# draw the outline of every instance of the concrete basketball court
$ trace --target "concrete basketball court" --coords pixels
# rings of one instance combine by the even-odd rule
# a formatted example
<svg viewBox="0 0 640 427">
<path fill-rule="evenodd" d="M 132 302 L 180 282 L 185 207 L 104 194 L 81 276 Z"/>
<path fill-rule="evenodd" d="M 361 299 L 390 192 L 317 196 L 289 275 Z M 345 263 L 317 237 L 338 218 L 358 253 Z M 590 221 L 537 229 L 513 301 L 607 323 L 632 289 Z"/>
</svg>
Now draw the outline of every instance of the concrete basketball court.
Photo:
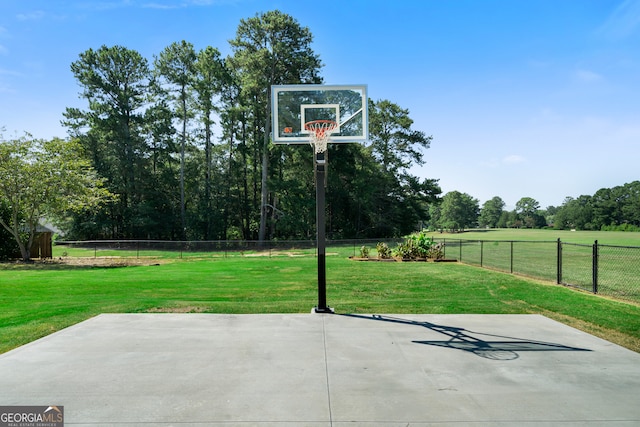
<svg viewBox="0 0 640 427">
<path fill-rule="evenodd" d="M 380 315 L 300 314 L 244 315 L 190 314 L 104 314 L 0 355 L 0 405 L 64 405 L 65 426 L 307 426 L 311 427 L 382 426 L 621 426 L 640 426 L 640 354 L 631 351 L 539 315 Z"/>
</svg>

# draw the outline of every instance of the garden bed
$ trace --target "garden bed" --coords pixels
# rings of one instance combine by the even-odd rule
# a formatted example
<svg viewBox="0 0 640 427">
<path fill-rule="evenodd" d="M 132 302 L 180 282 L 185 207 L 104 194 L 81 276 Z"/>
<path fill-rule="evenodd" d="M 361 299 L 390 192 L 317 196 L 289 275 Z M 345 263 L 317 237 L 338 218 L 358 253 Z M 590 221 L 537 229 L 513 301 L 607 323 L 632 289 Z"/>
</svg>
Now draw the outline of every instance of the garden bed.
<svg viewBox="0 0 640 427">
<path fill-rule="evenodd" d="M 356 261 L 384 262 L 457 262 L 457 259 L 439 259 L 425 258 L 405 259 L 397 257 L 391 258 L 364 257 L 350 256 L 349 259 Z"/>
</svg>

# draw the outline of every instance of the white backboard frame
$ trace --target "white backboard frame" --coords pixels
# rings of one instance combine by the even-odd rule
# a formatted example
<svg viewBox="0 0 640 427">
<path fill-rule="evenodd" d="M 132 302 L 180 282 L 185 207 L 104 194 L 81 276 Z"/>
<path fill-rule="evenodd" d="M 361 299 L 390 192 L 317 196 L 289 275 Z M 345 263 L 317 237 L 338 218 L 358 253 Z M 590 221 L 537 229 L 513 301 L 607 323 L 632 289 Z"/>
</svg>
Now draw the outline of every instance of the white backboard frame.
<svg viewBox="0 0 640 427">
<path fill-rule="evenodd" d="M 368 102 L 366 85 L 320 85 L 304 84 L 302 85 L 274 85 L 271 90 L 272 112 L 272 140 L 274 144 L 308 144 L 310 140 L 309 131 L 304 129 L 304 124 L 310 120 L 327 119 L 337 121 L 337 126 L 330 137 L 329 143 L 366 142 L 369 136 L 368 127 Z M 303 97 L 307 94 L 313 99 L 307 99 L 298 104 L 292 103 L 294 111 L 288 110 L 283 97 L 290 95 Z M 327 116 L 315 117 L 311 111 L 318 110 L 336 111 Z M 341 94 L 351 95 L 350 103 L 340 104 Z M 283 112 L 287 112 L 287 118 L 279 116 Z M 350 122 L 350 126 L 344 126 Z"/>
</svg>

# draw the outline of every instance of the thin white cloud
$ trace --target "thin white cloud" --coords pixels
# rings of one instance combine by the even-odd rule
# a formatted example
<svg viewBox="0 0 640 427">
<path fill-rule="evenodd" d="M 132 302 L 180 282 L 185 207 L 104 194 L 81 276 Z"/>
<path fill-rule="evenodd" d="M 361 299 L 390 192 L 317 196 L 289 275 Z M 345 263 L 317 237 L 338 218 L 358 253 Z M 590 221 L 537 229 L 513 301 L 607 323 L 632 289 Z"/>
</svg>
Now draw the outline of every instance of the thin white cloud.
<svg viewBox="0 0 640 427">
<path fill-rule="evenodd" d="M 548 61 L 539 59 L 531 58 L 526 60 L 526 64 L 531 68 L 536 69 L 547 69 L 552 64 Z"/>
<path fill-rule="evenodd" d="M 132 7 L 137 8 L 148 9 L 169 10 L 185 8 L 192 6 L 207 6 L 225 4 L 234 4 L 239 0 L 102 0 L 100 1 L 86 1 L 79 4 L 80 8 L 88 10 L 98 10 L 98 11 Z"/>
<path fill-rule="evenodd" d="M 152 3 L 146 3 L 142 5 L 143 8 L 156 9 L 166 10 L 179 8 L 183 6 L 182 5 L 174 4 L 163 4 L 155 2 L 150 2 Z"/>
<path fill-rule="evenodd" d="M 81 9 L 102 11 L 105 10 L 109 10 L 133 6 L 133 2 L 130 0 L 116 0 L 112 1 L 87 1 L 78 5 Z"/>
<path fill-rule="evenodd" d="M 637 143 L 640 139 L 640 126 L 633 124 L 625 124 L 619 126 L 614 132 L 614 136 L 622 143 Z"/>
<path fill-rule="evenodd" d="M 526 160 L 523 156 L 512 154 L 514 155 L 509 155 L 503 158 L 503 163 L 508 164 L 519 164 L 525 162 Z"/>
<path fill-rule="evenodd" d="M 22 13 L 17 15 L 16 18 L 21 21 L 33 21 L 40 20 L 45 16 L 45 12 L 41 10 L 31 12 L 27 13 Z"/>
<path fill-rule="evenodd" d="M 618 6 L 597 30 L 596 33 L 601 35 L 607 38 L 618 39 L 626 38 L 640 29 L 640 0 L 623 0 Z"/>
<path fill-rule="evenodd" d="M 202 6 L 217 5 L 230 4 L 234 4 L 239 3 L 239 0 L 185 0 L 188 5 Z"/>
<path fill-rule="evenodd" d="M 15 93 L 16 91 L 7 86 L 4 86 L 0 84 L 0 93 Z"/>
<path fill-rule="evenodd" d="M 535 125 L 539 125 L 543 123 L 551 123 L 556 122 L 562 119 L 562 115 L 553 108 L 546 106 L 541 108 L 531 117 L 529 121 Z"/>
<path fill-rule="evenodd" d="M 603 79 L 603 77 L 599 74 L 595 72 L 588 70 L 582 69 L 580 69 L 575 72 L 575 77 L 580 81 L 586 83 L 590 83 L 599 81 Z"/>
<path fill-rule="evenodd" d="M 0 75 L 6 75 L 17 76 L 21 76 L 22 74 L 18 72 L 15 71 L 2 68 L 0 68 Z"/>
<path fill-rule="evenodd" d="M 5 38 L 3 39 L 9 38 L 8 30 L 4 27 L 0 26 L 0 37 Z M 9 53 L 9 51 L 7 47 L 1 44 L 0 45 L 0 54 L 5 55 Z"/>
<path fill-rule="evenodd" d="M 165 1 L 160 0 L 158 1 L 152 1 L 143 3 L 140 7 L 147 8 L 168 10 L 173 9 L 184 8 L 192 6 L 206 6 L 226 4 L 232 4 L 236 2 L 236 0 L 163 0 Z"/>
</svg>

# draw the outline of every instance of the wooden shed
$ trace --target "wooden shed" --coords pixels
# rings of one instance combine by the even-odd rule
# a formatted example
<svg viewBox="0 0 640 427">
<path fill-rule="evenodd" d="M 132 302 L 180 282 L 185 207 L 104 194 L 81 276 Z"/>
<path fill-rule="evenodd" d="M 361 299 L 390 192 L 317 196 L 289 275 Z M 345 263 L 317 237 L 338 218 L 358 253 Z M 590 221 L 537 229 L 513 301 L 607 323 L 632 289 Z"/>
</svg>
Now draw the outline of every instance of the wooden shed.
<svg viewBox="0 0 640 427">
<path fill-rule="evenodd" d="M 47 227 L 42 226 L 38 226 L 34 240 L 32 245 L 30 251 L 31 258 L 39 258 L 43 259 L 48 258 L 52 258 L 52 243 L 53 231 Z"/>
</svg>

